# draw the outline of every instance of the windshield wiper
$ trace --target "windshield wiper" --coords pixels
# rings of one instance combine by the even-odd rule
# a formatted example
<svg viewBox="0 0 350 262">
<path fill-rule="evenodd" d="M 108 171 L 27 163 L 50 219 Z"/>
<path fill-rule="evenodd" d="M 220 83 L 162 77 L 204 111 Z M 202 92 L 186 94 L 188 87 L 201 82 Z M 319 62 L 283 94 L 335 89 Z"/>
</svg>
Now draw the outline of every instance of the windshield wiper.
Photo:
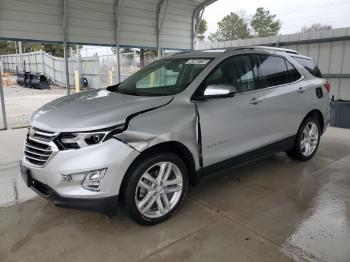
<svg viewBox="0 0 350 262">
<path fill-rule="evenodd" d="M 132 90 L 117 90 L 114 92 L 122 94 L 131 95 L 137 96 L 139 95 L 136 91 Z"/>
</svg>

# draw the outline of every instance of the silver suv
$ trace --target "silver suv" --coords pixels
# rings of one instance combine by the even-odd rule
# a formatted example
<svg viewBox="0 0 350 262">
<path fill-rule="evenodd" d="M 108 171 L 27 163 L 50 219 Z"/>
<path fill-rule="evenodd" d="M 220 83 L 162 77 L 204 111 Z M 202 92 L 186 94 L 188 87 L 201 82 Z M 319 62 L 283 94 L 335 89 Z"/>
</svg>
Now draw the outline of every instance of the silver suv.
<svg viewBox="0 0 350 262">
<path fill-rule="evenodd" d="M 51 200 L 57 205 L 97 210 L 111 215 L 115 212 L 117 204 L 121 202 L 133 219 L 140 224 L 150 225 L 161 222 L 173 215 L 182 203 L 188 190 L 188 185 L 195 185 L 202 179 L 220 170 L 283 151 L 292 158 L 303 161 L 309 160 L 315 153 L 329 120 L 329 86 L 312 60 L 292 50 L 262 47 L 245 47 L 228 49 L 199 51 L 177 54 L 154 62 L 119 84 L 100 90 L 92 90 L 57 99 L 43 106 L 33 114 L 30 129 L 24 145 L 21 173 L 27 185 L 39 194 Z"/>
</svg>

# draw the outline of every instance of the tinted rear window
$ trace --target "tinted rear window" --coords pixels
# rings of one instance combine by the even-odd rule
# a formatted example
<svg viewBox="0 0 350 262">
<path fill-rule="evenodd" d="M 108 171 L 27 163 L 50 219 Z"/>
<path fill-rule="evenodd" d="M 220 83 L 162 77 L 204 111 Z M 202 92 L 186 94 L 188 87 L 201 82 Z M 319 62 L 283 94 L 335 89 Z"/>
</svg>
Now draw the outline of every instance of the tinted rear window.
<svg viewBox="0 0 350 262">
<path fill-rule="evenodd" d="M 313 75 L 320 78 L 322 77 L 322 75 L 319 69 L 312 59 L 309 59 L 297 57 L 292 57 L 299 63 L 307 70 Z"/>
<path fill-rule="evenodd" d="M 262 55 L 257 55 L 258 61 L 259 61 L 258 66 L 258 79 L 260 87 L 261 88 L 285 84 L 288 83 L 288 72 L 284 58 L 276 56 Z"/>
<path fill-rule="evenodd" d="M 285 60 L 287 66 L 288 72 L 288 79 L 290 83 L 293 82 L 294 82 L 300 79 L 301 77 L 301 76 L 297 70 L 295 68 L 290 62 L 286 60 L 286 62 Z"/>
</svg>

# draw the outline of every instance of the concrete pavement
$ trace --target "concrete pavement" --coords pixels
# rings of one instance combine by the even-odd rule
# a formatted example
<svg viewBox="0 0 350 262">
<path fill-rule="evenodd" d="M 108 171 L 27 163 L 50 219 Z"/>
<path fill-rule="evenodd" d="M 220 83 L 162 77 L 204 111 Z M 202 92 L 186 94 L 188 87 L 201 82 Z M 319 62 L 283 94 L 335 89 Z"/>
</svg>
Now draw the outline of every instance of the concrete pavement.
<svg viewBox="0 0 350 262">
<path fill-rule="evenodd" d="M 19 162 L 21 157 L 22 151 L 23 142 L 27 131 L 26 129 L 14 129 L 12 130 L 0 131 L 0 205 L 2 207 L 20 203 L 26 200 L 33 198 L 36 194 L 26 187 L 23 182 L 20 175 L 19 168 Z"/>
<path fill-rule="evenodd" d="M 311 161 L 304 163 L 293 161 L 281 154 L 234 169 L 223 171 L 221 175 L 208 179 L 195 188 L 190 188 L 189 195 L 182 209 L 174 217 L 162 224 L 151 227 L 140 226 L 131 221 L 123 211 L 111 219 L 100 214 L 59 208 L 38 197 L 28 200 L 36 195 L 25 187 L 20 179 L 18 167 L 25 130 L 0 131 L 0 199 L 2 207 L 0 211 L 0 261 L 163 261 L 339 261 L 349 262 L 350 258 L 350 130 L 329 128 L 323 137 L 319 150 Z"/>
</svg>

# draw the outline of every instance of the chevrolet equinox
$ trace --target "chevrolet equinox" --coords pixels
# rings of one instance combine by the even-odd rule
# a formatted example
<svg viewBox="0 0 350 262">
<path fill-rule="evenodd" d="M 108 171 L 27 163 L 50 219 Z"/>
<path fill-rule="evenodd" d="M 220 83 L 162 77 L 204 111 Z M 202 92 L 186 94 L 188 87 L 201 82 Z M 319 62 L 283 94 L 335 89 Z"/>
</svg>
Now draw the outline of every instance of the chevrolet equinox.
<svg viewBox="0 0 350 262">
<path fill-rule="evenodd" d="M 30 128 L 24 144 L 22 160 L 20 166 L 22 176 L 27 185 L 40 195 L 61 206 L 89 209 L 111 214 L 121 201 L 131 217 L 140 224 L 150 225 L 165 221 L 178 210 L 186 195 L 189 185 L 195 185 L 203 178 L 222 169 L 243 164 L 282 151 L 294 160 L 305 161 L 311 159 L 317 151 L 321 136 L 329 123 L 329 83 L 325 81 L 312 59 L 292 50 L 258 46 L 186 52 L 170 56 L 152 63 L 120 83 L 103 89 L 96 89 L 59 98 L 41 107 L 32 115 Z"/>
</svg>

